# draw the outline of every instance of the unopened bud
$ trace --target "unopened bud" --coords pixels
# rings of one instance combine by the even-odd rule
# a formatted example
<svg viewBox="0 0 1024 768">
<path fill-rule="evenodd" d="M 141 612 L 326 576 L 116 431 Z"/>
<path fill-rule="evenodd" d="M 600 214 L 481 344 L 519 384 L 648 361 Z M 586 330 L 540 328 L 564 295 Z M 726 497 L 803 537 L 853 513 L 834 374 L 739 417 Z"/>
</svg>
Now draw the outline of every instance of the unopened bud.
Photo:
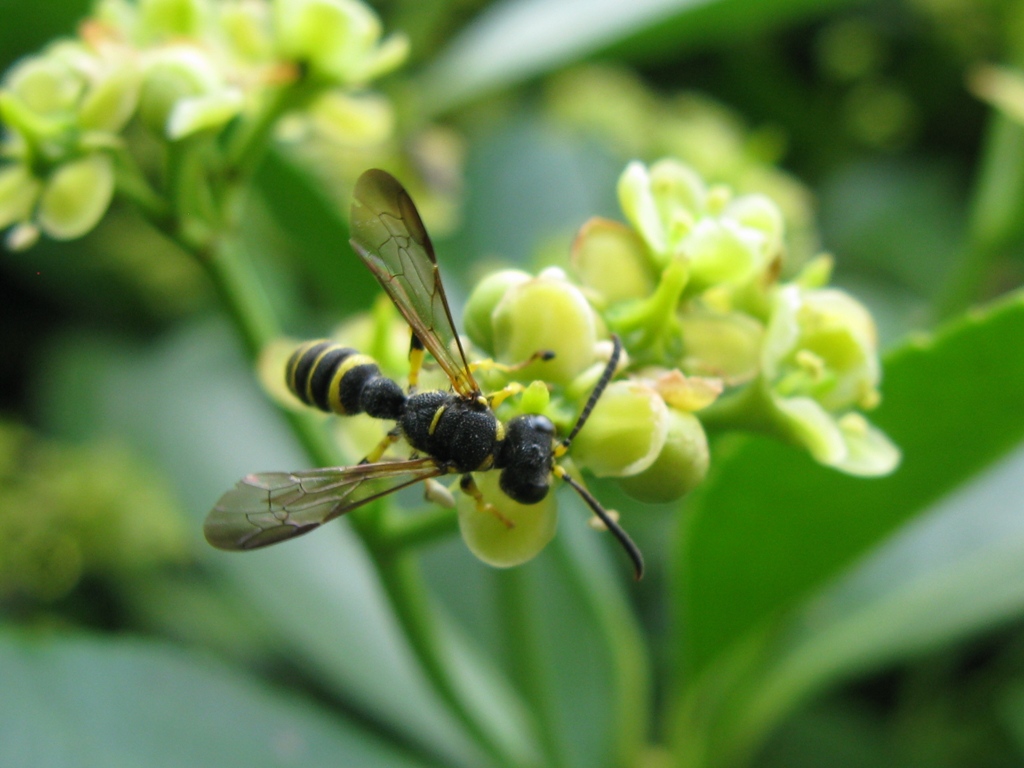
<svg viewBox="0 0 1024 768">
<path fill-rule="evenodd" d="M 636 381 L 616 381 L 609 385 L 600 398 L 572 446 L 573 461 L 600 477 L 622 477 L 642 472 L 653 464 L 664 447 L 669 427 L 669 410 L 660 395 L 651 387 Z"/>
<path fill-rule="evenodd" d="M 477 558 L 490 565 L 502 568 L 515 566 L 534 558 L 553 537 L 557 526 L 557 505 L 552 491 L 538 504 L 525 505 L 514 501 L 502 492 L 499 486 L 499 472 L 474 473 L 474 478 L 486 502 L 494 507 L 493 511 L 478 508 L 475 499 L 465 494 L 460 494 L 457 503 L 460 530 L 466 545 Z"/>
<path fill-rule="evenodd" d="M 702 482 L 707 473 L 710 459 L 706 434 L 700 421 L 692 414 L 670 409 L 668 433 L 664 446 L 652 465 L 641 473 L 619 479 L 619 484 L 627 494 L 639 500 L 651 503 L 665 503 L 679 499 Z"/>
<path fill-rule="evenodd" d="M 579 289 L 566 280 L 552 276 L 543 276 L 512 285 L 492 312 L 494 348 L 495 356 L 503 362 L 515 364 L 527 360 L 539 351 L 555 352 L 554 359 L 535 362 L 522 369 L 516 376 L 525 380 L 538 378 L 557 384 L 567 384 L 594 362 L 597 337 L 597 323 L 595 314 Z"/>
</svg>

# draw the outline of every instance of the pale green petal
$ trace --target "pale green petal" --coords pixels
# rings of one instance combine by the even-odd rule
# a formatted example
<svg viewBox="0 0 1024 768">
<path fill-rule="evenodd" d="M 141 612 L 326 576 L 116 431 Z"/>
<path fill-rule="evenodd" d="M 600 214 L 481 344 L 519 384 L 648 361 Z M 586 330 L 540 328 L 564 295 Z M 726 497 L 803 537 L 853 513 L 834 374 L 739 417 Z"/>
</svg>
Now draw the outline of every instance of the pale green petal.
<svg viewBox="0 0 1024 768">
<path fill-rule="evenodd" d="M 557 506 L 554 493 L 550 491 L 540 503 L 527 505 L 515 502 L 499 488 L 499 472 L 483 472 L 473 476 L 487 503 L 493 506 L 493 511 L 479 509 L 474 499 L 464 494 L 458 494 L 457 505 L 460 532 L 467 546 L 476 557 L 493 567 L 504 568 L 519 565 L 533 558 L 551 541 L 557 529 Z"/>
<path fill-rule="evenodd" d="M 197 36 L 202 33 L 211 13 L 208 0 L 140 0 L 141 19 L 145 32 L 156 38 Z"/>
<path fill-rule="evenodd" d="M 79 160 L 68 163 L 57 169 L 47 181 L 39 204 L 38 221 L 43 231 L 54 239 L 63 240 L 73 239 L 84 235 L 96 225 L 108 208 L 114 192 L 114 172 L 112 158 L 103 154 L 94 154 Z"/>
<path fill-rule="evenodd" d="M 361 67 L 353 70 L 353 79 L 358 82 L 366 82 L 392 71 L 403 64 L 408 57 L 410 50 L 410 42 L 407 36 L 401 33 L 394 33 L 387 38 L 369 54 L 365 57 Z"/>
<path fill-rule="evenodd" d="M 667 238 L 651 188 L 650 177 L 646 168 L 642 163 L 634 161 L 629 163 L 619 179 L 617 189 L 620 205 L 626 217 L 638 232 L 652 251 L 660 256 L 665 255 L 668 247 Z"/>
<path fill-rule="evenodd" d="M 650 186 L 659 208 L 662 212 L 662 220 L 668 222 L 678 215 L 676 211 L 684 211 L 687 219 L 694 220 L 706 213 L 707 187 L 700 175 L 690 167 L 674 159 L 667 158 L 658 161 L 650 166 Z"/>
<path fill-rule="evenodd" d="M 26 166 L 19 164 L 3 167 L 0 171 L 0 230 L 16 223 L 29 219 L 42 187 L 42 183 L 29 170 Z"/>
<path fill-rule="evenodd" d="M 814 400 L 808 397 L 793 397 L 789 398 L 773 397 L 772 400 L 777 412 L 778 425 L 792 440 L 808 449 L 814 459 L 820 463 L 830 466 L 838 466 L 848 458 L 848 449 L 846 439 L 835 418 Z"/>
<path fill-rule="evenodd" d="M 179 99 L 172 110 L 167 125 L 166 132 L 169 139 L 176 141 L 204 130 L 221 128 L 240 113 L 244 105 L 244 95 L 240 89 L 231 88 L 205 95 Z"/>
<path fill-rule="evenodd" d="M 117 133 L 121 131 L 133 115 L 138 104 L 142 77 L 139 69 L 131 66 L 126 60 L 123 65 L 112 69 L 109 74 L 91 88 L 83 100 L 78 113 L 78 121 L 82 129 Z"/>
<path fill-rule="evenodd" d="M 767 196 L 758 194 L 748 194 L 732 200 L 725 208 L 723 215 L 744 227 L 754 229 L 764 233 L 767 253 L 771 256 L 781 251 L 785 225 L 783 214 L 777 205 Z"/>
<path fill-rule="evenodd" d="M 888 475 L 896 469 L 900 463 L 902 456 L 900 449 L 880 430 L 869 423 L 859 414 L 851 413 L 839 420 L 839 425 L 847 444 L 848 454 L 843 460 L 835 464 L 836 468 L 851 475 L 871 477 Z"/>
<path fill-rule="evenodd" d="M 761 356 L 762 371 L 768 381 L 774 381 L 779 373 L 781 361 L 793 350 L 799 338 L 800 329 L 798 321 L 798 311 L 801 305 L 800 288 L 794 285 L 780 286 L 773 299 L 771 315 L 765 335 Z"/>
<path fill-rule="evenodd" d="M 742 228 L 727 220 L 716 220 L 704 218 L 697 223 L 678 248 L 690 265 L 692 282 L 698 287 L 716 286 L 725 283 L 735 284 L 744 282 L 765 265 L 765 236 L 757 230 Z"/>
<path fill-rule="evenodd" d="M 615 221 L 594 217 L 586 222 L 580 230 L 572 246 L 571 261 L 574 269 L 583 284 L 596 292 L 609 304 L 629 299 L 644 299 L 651 295 L 655 287 L 655 281 L 644 243 L 634 230 Z"/>
</svg>

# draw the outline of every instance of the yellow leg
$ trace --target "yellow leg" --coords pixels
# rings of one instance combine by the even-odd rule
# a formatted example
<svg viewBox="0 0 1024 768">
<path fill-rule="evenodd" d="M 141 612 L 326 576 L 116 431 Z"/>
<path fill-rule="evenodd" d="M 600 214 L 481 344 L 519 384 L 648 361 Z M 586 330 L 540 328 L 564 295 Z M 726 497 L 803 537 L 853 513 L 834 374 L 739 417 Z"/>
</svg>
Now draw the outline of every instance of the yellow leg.
<svg viewBox="0 0 1024 768">
<path fill-rule="evenodd" d="M 507 399 L 522 392 L 526 388 L 518 382 L 511 382 L 502 389 L 488 395 L 487 400 L 489 405 L 492 410 L 496 409 Z"/>
<path fill-rule="evenodd" d="M 388 432 L 386 436 L 358 463 L 363 464 L 374 463 L 380 461 L 386 451 L 400 439 L 401 435 L 400 431 L 396 428 Z"/>
<path fill-rule="evenodd" d="M 422 343 L 414 332 L 411 336 L 409 355 L 409 366 L 408 389 L 410 393 L 414 392 L 418 386 L 419 376 L 422 369 L 425 355 L 425 349 Z"/>
<path fill-rule="evenodd" d="M 485 512 L 494 516 L 504 525 L 511 530 L 516 525 L 491 504 L 485 501 L 482 493 L 473 478 L 471 474 L 467 473 L 462 476 L 460 483 L 460 489 L 465 493 L 469 495 L 475 500 L 477 511 L 481 512 Z"/>
<path fill-rule="evenodd" d="M 480 370 L 496 370 L 508 373 L 515 372 L 523 369 L 536 361 L 547 361 L 555 358 L 555 352 L 548 350 L 541 350 L 534 353 L 527 359 L 517 364 L 503 364 L 488 358 L 483 359 L 470 363 L 470 367 L 471 373 Z"/>
</svg>

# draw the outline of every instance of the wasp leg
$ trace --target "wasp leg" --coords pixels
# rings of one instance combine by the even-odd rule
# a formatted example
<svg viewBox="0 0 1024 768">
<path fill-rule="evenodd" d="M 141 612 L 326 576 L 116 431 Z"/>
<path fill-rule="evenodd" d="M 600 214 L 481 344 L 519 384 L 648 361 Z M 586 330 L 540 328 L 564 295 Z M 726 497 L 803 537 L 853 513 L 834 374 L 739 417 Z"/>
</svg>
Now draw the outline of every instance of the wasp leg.
<svg viewBox="0 0 1024 768">
<path fill-rule="evenodd" d="M 467 473 L 462 475 L 460 482 L 460 489 L 465 493 L 469 495 L 475 500 L 477 511 L 490 514 L 497 518 L 504 525 L 510 529 L 514 528 L 515 524 L 490 503 L 486 502 L 481 491 L 475 482 L 471 474 Z"/>
<path fill-rule="evenodd" d="M 489 405 L 492 410 L 496 409 L 507 399 L 522 392 L 526 388 L 518 382 L 511 382 L 500 390 L 492 393 L 487 396 L 487 400 Z"/>
<path fill-rule="evenodd" d="M 381 460 L 386 451 L 402 437 L 400 429 L 396 426 L 386 434 L 384 438 L 358 463 L 361 464 L 375 463 Z"/>
<path fill-rule="evenodd" d="M 411 334 L 409 354 L 408 356 L 409 364 L 408 389 L 409 394 L 414 393 L 418 387 L 419 376 L 423 366 L 425 354 L 425 346 L 415 332 Z"/>
<path fill-rule="evenodd" d="M 478 370 L 496 370 L 508 373 L 516 372 L 525 368 L 536 361 L 548 361 L 554 359 L 555 353 L 550 350 L 540 350 L 535 352 L 526 359 L 516 364 L 503 364 L 489 358 L 478 360 L 468 364 L 472 373 Z"/>
</svg>

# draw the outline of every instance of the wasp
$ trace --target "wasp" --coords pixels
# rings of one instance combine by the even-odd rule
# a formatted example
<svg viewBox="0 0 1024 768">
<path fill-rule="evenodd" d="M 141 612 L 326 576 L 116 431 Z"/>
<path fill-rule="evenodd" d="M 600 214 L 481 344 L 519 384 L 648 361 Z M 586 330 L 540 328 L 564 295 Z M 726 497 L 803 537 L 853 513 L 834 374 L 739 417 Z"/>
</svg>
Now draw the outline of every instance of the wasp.
<svg viewBox="0 0 1024 768">
<path fill-rule="evenodd" d="M 452 317 L 431 241 L 411 197 L 400 183 L 384 170 L 370 169 L 357 180 L 352 207 L 350 243 L 411 327 L 409 389 L 383 374 L 373 358 L 330 341 L 310 341 L 295 349 L 286 366 L 286 384 L 305 404 L 343 416 L 361 414 L 396 423 L 382 442 L 358 465 L 289 472 L 249 474 L 221 497 L 205 520 L 204 533 L 209 543 L 224 550 L 241 551 L 263 547 L 300 536 L 343 514 L 416 483 L 447 475 L 461 474 L 460 488 L 474 497 L 479 508 L 497 512 L 485 502 L 470 473 L 500 470 L 499 488 L 513 500 L 527 505 L 543 501 L 555 476 L 573 488 L 618 540 L 632 561 L 637 579 L 643 574 L 643 556 L 629 536 L 596 499 L 559 464 L 617 369 L 622 345 L 616 336 L 612 355 L 569 434 L 559 441 L 552 421 L 543 414 L 523 414 L 502 422 L 493 410 L 513 389 L 485 396 L 476 381 Z M 419 373 L 428 351 L 450 381 L 450 390 L 417 391 Z M 411 457 L 400 461 L 383 458 L 389 447 L 403 438 L 414 451 Z"/>
</svg>

